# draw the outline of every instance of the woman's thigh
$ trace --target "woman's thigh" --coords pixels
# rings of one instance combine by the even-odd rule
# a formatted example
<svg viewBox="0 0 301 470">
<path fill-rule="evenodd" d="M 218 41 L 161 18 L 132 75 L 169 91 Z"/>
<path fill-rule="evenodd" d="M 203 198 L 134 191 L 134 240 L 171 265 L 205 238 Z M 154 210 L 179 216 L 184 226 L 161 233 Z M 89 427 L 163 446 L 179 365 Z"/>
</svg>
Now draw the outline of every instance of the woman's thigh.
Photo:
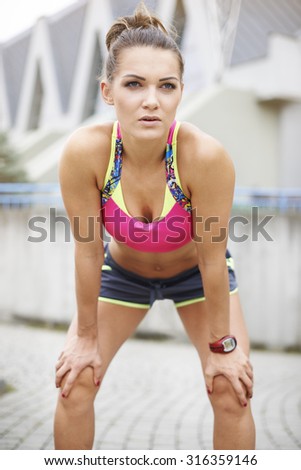
<svg viewBox="0 0 301 470">
<path fill-rule="evenodd" d="M 134 332 L 139 324 L 145 316 L 148 310 L 140 308 L 132 308 L 127 306 L 119 305 L 107 302 L 98 301 L 97 322 L 99 346 L 102 362 L 102 375 L 103 377 L 111 361 L 121 346 Z M 77 328 L 77 318 L 74 316 L 68 331 L 67 339 L 76 334 Z"/>
<path fill-rule="evenodd" d="M 209 322 L 206 301 L 199 302 L 183 307 L 179 307 L 178 310 L 179 315 L 189 338 L 196 348 L 201 360 L 203 369 L 209 352 L 208 342 L 209 344 Z M 237 292 L 230 295 L 230 333 L 236 336 L 239 346 L 247 356 L 249 353 L 249 341 L 238 292 Z"/>
</svg>

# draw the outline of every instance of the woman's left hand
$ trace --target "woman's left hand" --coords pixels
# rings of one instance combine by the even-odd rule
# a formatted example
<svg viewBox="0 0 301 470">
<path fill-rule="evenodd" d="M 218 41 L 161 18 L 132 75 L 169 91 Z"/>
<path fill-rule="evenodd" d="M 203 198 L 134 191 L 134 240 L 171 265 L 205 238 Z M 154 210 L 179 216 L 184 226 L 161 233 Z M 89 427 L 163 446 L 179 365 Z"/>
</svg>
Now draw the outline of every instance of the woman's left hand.
<svg viewBox="0 0 301 470">
<path fill-rule="evenodd" d="M 222 375 L 226 377 L 230 382 L 242 406 L 246 406 L 247 402 L 247 398 L 251 398 L 253 393 L 253 368 L 248 358 L 238 346 L 236 349 L 231 352 L 226 354 L 216 353 L 210 351 L 207 360 L 205 368 L 205 379 L 208 393 L 211 394 L 215 391 L 213 385 L 215 376 Z"/>
</svg>

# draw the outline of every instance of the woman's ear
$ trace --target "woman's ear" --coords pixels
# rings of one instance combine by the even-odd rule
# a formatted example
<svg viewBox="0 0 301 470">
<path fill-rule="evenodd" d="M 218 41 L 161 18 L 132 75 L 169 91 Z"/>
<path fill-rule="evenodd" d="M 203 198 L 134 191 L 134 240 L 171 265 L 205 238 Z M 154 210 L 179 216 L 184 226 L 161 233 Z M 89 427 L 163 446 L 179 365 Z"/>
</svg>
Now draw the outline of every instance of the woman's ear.
<svg viewBox="0 0 301 470">
<path fill-rule="evenodd" d="M 102 82 L 101 80 L 100 86 L 103 98 L 106 104 L 111 105 L 115 104 L 111 93 L 111 88 L 107 81 L 103 80 Z"/>
</svg>

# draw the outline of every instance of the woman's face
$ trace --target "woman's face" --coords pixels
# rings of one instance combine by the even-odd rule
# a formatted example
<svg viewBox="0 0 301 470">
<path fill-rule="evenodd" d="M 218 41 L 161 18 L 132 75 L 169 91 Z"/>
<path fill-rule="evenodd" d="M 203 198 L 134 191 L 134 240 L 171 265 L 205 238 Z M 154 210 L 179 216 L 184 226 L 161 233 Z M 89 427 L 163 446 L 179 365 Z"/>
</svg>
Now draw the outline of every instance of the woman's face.
<svg viewBox="0 0 301 470">
<path fill-rule="evenodd" d="M 173 51 L 144 46 L 125 49 L 120 53 L 117 70 L 112 83 L 102 82 L 102 90 L 105 101 L 115 106 L 117 119 L 120 123 L 123 134 L 127 134 L 137 138 L 156 139 L 166 135 L 175 117 L 176 111 L 181 99 L 183 86 L 181 80 L 178 59 Z"/>
</svg>

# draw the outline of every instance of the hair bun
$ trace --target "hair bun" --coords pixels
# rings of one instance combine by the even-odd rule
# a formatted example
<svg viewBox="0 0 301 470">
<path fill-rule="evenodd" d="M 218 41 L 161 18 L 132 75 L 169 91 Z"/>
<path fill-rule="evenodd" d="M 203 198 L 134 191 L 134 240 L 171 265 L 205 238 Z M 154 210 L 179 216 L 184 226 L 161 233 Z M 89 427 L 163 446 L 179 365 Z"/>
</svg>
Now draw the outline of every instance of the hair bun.
<svg viewBox="0 0 301 470">
<path fill-rule="evenodd" d="M 118 18 L 109 31 L 106 37 L 106 45 L 109 52 L 112 45 L 125 30 L 138 29 L 144 29 L 153 27 L 158 29 L 167 35 L 169 34 L 167 30 L 163 24 L 160 19 L 150 13 L 143 2 L 141 2 L 136 9 L 132 16 L 126 16 Z"/>
</svg>

